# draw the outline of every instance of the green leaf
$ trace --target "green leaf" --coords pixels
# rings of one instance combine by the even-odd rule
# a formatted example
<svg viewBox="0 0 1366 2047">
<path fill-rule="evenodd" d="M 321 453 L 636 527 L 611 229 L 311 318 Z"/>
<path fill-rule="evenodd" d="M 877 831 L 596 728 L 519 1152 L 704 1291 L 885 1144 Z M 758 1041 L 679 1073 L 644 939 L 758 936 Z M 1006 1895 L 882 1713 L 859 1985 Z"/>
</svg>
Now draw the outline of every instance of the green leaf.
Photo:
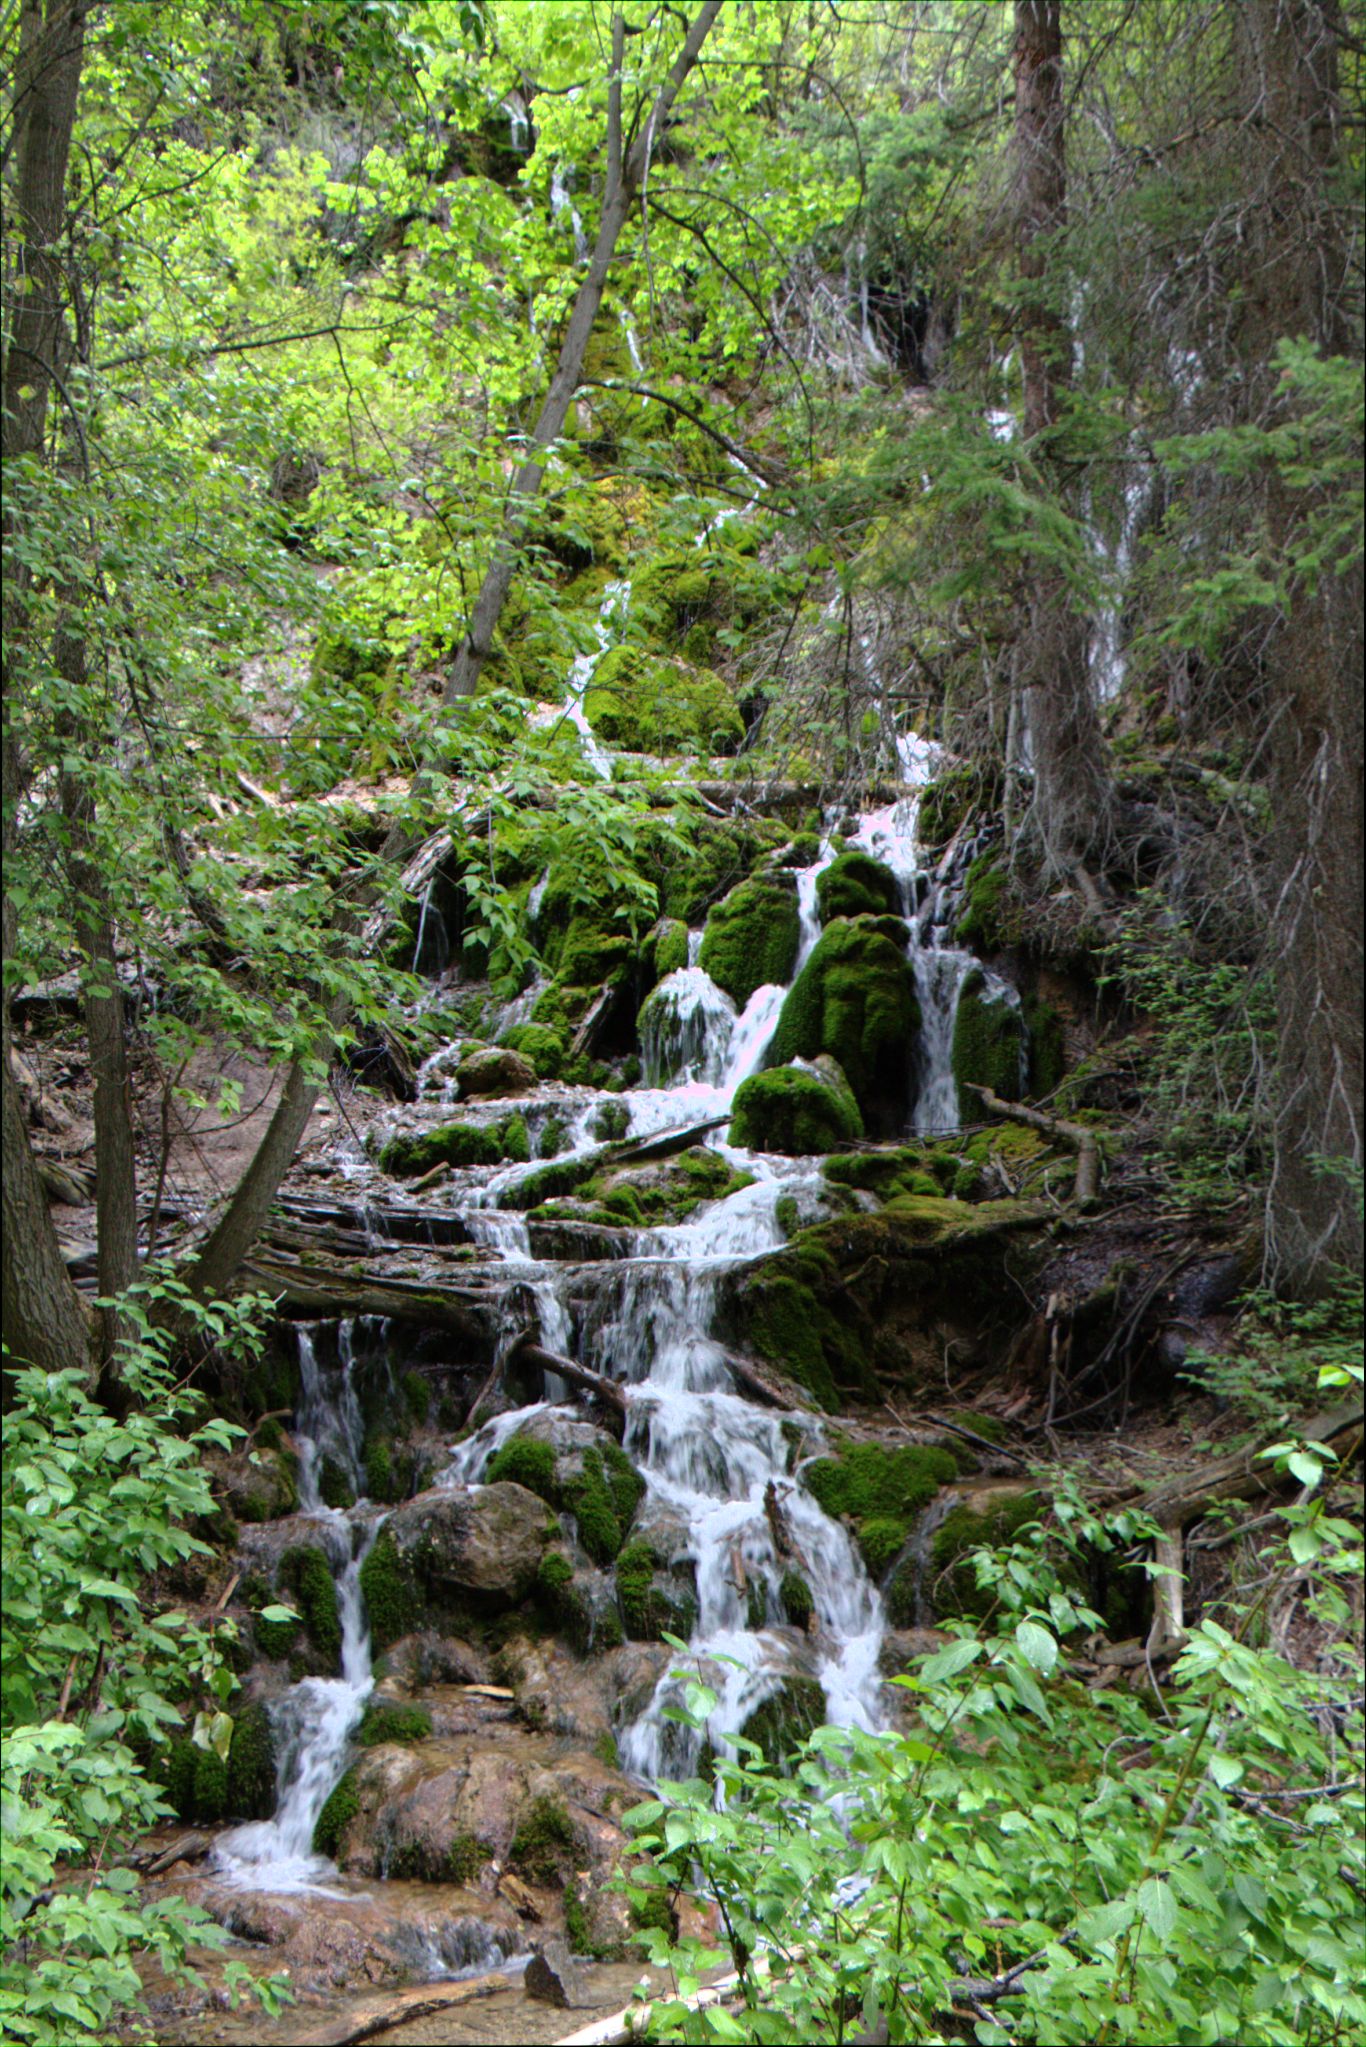
<svg viewBox="0 0 1366 2047">
<path fill-rule="evenodd" d="M 960 1638 L 942 1650 L 929 1655 L 921 1664 L 919 1674 L 923 1681 L 931 1683 L 942 1682 L 959 1674 L 982 1656 L 984 1644 L 976 1638 Z"/>
<path fill-rule="evenodd" d="M 1022 1620 L 1016 1626 L 1015 1639 L 1025 1657 L 1035 1670 L 1046 1676 L 1054 1669 L 1058 1656 L 1058 1645 L 1051 1633 L 1034 1621 Z"/>
<path fill-rule="evenodd" d="M 1165 1944 L 1175 1929 L 1180 1907 L 1171 1886 L 1161 1878 L 1149 1878 L 1139 1885 L 1136 1897 L 1137 1910 L 1159 1942 Z"/>
</svg>

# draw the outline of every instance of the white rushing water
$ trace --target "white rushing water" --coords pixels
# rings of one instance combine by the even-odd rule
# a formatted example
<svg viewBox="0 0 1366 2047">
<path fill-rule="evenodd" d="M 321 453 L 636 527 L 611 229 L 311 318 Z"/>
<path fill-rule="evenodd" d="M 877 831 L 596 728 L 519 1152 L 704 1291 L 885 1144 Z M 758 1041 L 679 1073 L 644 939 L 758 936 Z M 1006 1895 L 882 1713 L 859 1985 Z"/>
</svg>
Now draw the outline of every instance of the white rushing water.
<svg viewBox="0 0 1366 2047">
<path fill-rule="evenodd" d="M 331 1374 L 319 1366 L 311 1331 L 301 1326 L 298 1333 L 301 1392 L 298 1433 L 300 1510 L 315 1519 L 317 1536 L 334 1567 L 341 1635 L 339 1676 L 307 1678 L 294 1685 L 269 1707 L 277 1760 L 277 1809 L 272 1819 L 239 1827 L 221 1836 L 214 1853 L 218 1874 L 235 1885 L 276 1892 L 323 1888 L 337 1873 L 330 1860 L 312 1852 L 313 1830 L 324 1803 L 343 1773 L 349 1739 L 360 1719 L 373 1684 L 368 1628 L 360 1587 L 360 1569 L 384 1517 L 327 1508 L 320 1493 L 324 1457 L 333 1458 L 357 1490 L 361 1489 L 361 1418 L 353 1384 L 352 1326 L 343 1322 L 339 1330 L 340 1371 Z"/>
</svg>

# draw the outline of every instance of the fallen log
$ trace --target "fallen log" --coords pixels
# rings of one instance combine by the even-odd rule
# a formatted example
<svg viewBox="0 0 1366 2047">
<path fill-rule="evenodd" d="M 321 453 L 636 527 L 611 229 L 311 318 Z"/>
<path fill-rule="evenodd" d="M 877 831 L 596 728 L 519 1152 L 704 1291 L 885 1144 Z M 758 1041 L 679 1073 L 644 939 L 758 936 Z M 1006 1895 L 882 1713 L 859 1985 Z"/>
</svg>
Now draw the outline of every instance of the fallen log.
<svg viewBox="0 0 1366 2047">
<path fill-rule="evenodd" d="M 474 1344 L 491 1340 L 497 1308 L 498 1290 L 486 1284 L 455 1289 L 448 1283 L 437 1284 L 397 1279 L 380 1280 L 313 1267 L 260 1251 L 243 1263 L 242 1271 L 273 1296 L 278 1304 L 299 1313 L 325 1318 L 367 1315 L 404 1319 L 449 1329 Z"/>
<path fill-rule="evenodd" d="M 1105 1505 L 1133 1504 L 1152 1516 L 1169 1535 L 1188 1526 L 1219 1501 L 1255 1499 L 1282 1491 L 1295 1482 L 1273 1468 L 1271 1462 L 1258 1459 L 1258 1446 L 1248 1448 L 1149 1488 L 1133 1487 L 1106 1496 Z M 1301 1423 L 1295 1432 L 1299 1439 L 1332 1449 L 1340 1462 L 1346 1462 L 1362 1448 L 1363 1414 L 1360 1396 Z"/>
<path fill-rule="evenodd" d="M 1067 1144 L 1076 1151 L 1077 1159 L 1074 1199 L 1080 1204 L 1093 1200 L 1099 1192 L 1099 1149 L 1095 1131 L 1091 1128 L 1059 1119 L 1023 1105 L 1004 1101 L 988 1087 L 968 1082 L 968 1086 L 991 1112 Z"/>
<path fill-rule="evenodd" d="M 753 1398 L 761 1404 L 796 1413 L 813 1413 L 812 1409 L 802 1403 L 778 1382 L 768 1377 L 755 1362 L 726 1349 L 723 1353 L 725 1362 L 738 1384 Z"/>
<path fill-rule="evenodd" d="M 295 2047 L 353 2047 L 386 2031 L 430 2017 L 465 2002 L 488 1997 L 517 1988 L 516 1978 L 501 1973 L 453 1984 L 438 1992 L 429 1984 L 394 1993 L 379 2012 L 372 2009 L 360 2018 L 325 2021 L 315 2029 L 294 2037 Z"/>
<path fill-rule="evenodd" d="M 620 1384 L 594 1372 L 575 1361 L 547 1349 L 530 1336 L 524 1336 L 511 1344 L 504 1361 L 505 1367 L 524 1362 L 556 1374 L 592 1394 L 611 1407 L 624 1423 L 627 1406 L 625 1390 Z"/>
</svg>

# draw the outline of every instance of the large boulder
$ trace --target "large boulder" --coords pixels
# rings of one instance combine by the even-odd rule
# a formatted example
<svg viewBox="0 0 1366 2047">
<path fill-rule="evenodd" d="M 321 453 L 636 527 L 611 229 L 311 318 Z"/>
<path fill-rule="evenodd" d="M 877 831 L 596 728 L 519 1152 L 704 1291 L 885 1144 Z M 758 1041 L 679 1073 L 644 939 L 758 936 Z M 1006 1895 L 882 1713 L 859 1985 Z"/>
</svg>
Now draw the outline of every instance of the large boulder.
<svg viewBox="0 0 1366 2047">
<path fill-rule="evenodd" d="M 902 906 L 899 884 L 891 868 L 871 855 L 854 849 L 842 853 L 818 875 L 816 883 L 817 904 L 822 926 L 837 918 L 866 914 L 899 914 Z"/>
<path fill-rule="evenodd" d="M 699 956 L 701 968 L 742 1008 L 760 985 L 785 983 L 792 972 L 799 948 L 800 926 L 795 877 L 791 873 L 781 871 L 755 875 L 731 890 L 709 913 Z"/>
<path fill-rule="evenodd" d="M 732 1145 L 767 1152 L 805 1156 L 835 1153 L 863 1134 L 863 1120 L 851 1090 L 835 1061 L 823 1055 L 811 1063 L 801 1062 L 756 1074 L 742 1084 L 735 1094 L 729 1140 Z"/>
<path fill-rule="evenodd" d="M 547 1543 L 558 1531 L 544 1501 L 519 1483 L 501 1482 L 476 1487 L 431 1489 L 394 1509 L 382 1532 L 403 1571 L 450 1609 L 490 1614 L 521 1603 L 532 1590 Z"/>
<path fill-rule="evenodd" d="M 460 1099 L 491 1096 L 502 1097 L 524 1093 L 535 1087 L 537 1080 L 536 1070 L 530 1059 L 509 1045 L 478 1050 L 462 1059 L 457 1069 L 457 1091 Z"/>
<path fill-rule="evenodd" d="M 899 918 L 862 916 L 836 919 L 827 926 L 783 1004 L 767 1060 L 771 1068 L 829 1053 L 846 1075 L 870 1136 L 891 1138 L 905 1129 L 914 1100 L 915 1044 L 921 1018 L 912 969 L 906 954 L 907 928 Z"/>
</svg>

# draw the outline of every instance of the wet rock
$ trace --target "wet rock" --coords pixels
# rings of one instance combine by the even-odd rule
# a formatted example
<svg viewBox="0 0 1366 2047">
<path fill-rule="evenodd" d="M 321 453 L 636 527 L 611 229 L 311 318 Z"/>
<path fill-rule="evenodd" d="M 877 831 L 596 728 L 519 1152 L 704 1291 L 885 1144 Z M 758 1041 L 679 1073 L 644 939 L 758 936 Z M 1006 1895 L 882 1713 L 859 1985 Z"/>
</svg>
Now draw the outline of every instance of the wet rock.
<svg viewBox="0 0 1366 2047">
<path fill-rule="evenodd" d="M 795 877 L 783 871 L 751 877 L 734 888 L 709 912 L 699 958 L 700 967 L 729 995 L 741 1011 L 760 984 L 785 984 L 795 963 L 799 946 L 800 926 Z"/>
<path fill-rule="evenodd" d="M 384 1527 L 402 1566 L 433 1593 L 458 1607 L 467 1604 L 484 1613 L 519 1604 L 531 1591 L 546 1543 L 557 1530 L 542 1500 L 518 1484 L 504 1482 L 474 1487 L 429 1490 L 395 1509 Z"/>
<path fill-rule="evenodd" d="M 562 2008 L 572 2007 L 582 2000 L 582 1986 L 579 1971 L 571 1960 L 567 1946 L 562 1942 L 549 1942 L 528 1961 L 523 1981 L 524 1991 L 529 1997 Z"/>
<path fill-rule="evenodd" d="M 531 1060 L 510 1046 L 502 1046 L 471 1053 L 460 1062 L 456 1072 L 457 1094 L 460 1099 L 492 1096 L 503 1097 L 525 1093 L 537 1085 L 537 1072 Z"/>
<path fill-rule="evenodd" d="M 216 1494 L 221 1498 L 229 1513 L 240 1523 L 259 1524 L 294 1514 L 298 1508 L 297 1461 L 289 1451 L 264 1449 L 253 1452 L 207 1452 L 206 1461 Z"/>
<path fill-rule="evenodd" d="M 920 1014 L 913 973 L 906 955 L 906 926 L 898 917 L 860 916 L 831 920 L 785 999 L 769 1054 L 772 1066 L 825 1053 L 836 1060 L 850 1084 L 870 1136 L 894 1137 L 905 1129 L 914 1097 L 911 1049 L 918 1037 Z"/>
<path fill-rule="evenodd" d="M 377 1693 L 392 1687 L 408 1694 L 442 1684 L 486 1684 L 489 1674 L 487 1657 L 465 1641 L 428 1629 L 401 1637 L 376 1662 Z"/>
<path fill-rule="evenodd" d="M 751 1076 L 736 1092 L 729 1134 L 731 1144 L 798 1157 L 835 1153 L 864 1133 L 859 1109 L 836 1061 L 823 1055 L 812 1062 L 793 1063 Z"/>
</svg>

